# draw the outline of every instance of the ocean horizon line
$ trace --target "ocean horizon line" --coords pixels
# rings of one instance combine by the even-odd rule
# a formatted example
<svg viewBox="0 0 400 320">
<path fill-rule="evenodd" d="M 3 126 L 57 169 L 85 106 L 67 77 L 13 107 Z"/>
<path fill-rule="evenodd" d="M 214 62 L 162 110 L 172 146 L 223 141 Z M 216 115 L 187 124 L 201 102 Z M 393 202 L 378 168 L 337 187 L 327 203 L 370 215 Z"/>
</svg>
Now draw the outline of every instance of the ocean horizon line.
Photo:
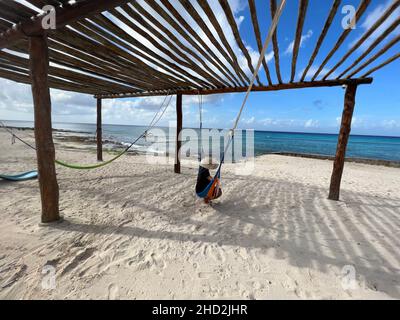
<svg viewBox="0 0 400 320">
<path fill-rule="evenodd" d="M 247 128 L 237 129 L 240 130 L 254 130 L 254 132 L 270 133 L 283 134 L 293 134 L 316 135 L 322 135 L 339 136 L 339 131 L 338 133 L 324 132 L 315 132 L 293 131 L 269 130 L 255 129 Z M 396 135 L 370 134 L 351 133 L 350 135 L 354 137 L 371 137 L 392 138 L 399 139 L 400 135 L 396 136 Z M 146 127 L 146 125 L 128 124 L 103 123 L 103 126 L 113 126 L 132 127 L 141 128 Z M 81 125 L 91 125 L 95 126 L 95 123 L 85 122 L 68 122 L 54 121 L 53 124 Z M 34 123 L 34 121 L 28 120 L 18 120 L 0 119 L 0 121 L 18 122 L 25 123 Z M 230 128 L 223 128 L 203 127 L 203 129 L 208 130 L 218 130 L 220 131 L 225 130 L 230 130 Z M 199 127 L 187 127 L 183 126 L 183 129 L 190 129 L 199 130 Z M 156 128 L 160 128 L 165 129 L 169 127 L 165 126 L 156 126 Z M 69 131 L 74 132 L 74 129 Z M 56 128 L 52 129 L 60 130 Z M 34 127 L 29 128 L 33 129 Z"/>
</svg>

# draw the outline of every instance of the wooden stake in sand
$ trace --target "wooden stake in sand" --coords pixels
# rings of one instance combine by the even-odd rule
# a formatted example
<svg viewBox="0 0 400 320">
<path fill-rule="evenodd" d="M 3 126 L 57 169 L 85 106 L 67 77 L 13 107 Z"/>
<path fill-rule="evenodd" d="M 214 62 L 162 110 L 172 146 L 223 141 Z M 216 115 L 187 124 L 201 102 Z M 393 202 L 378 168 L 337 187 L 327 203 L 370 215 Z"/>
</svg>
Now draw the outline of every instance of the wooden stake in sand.
<svg viewBox="0 0 400 320">
<path fill-rule="evenodd" d="M 178 93 L 177 97 L 176 106 L 177 122 L 176 143 L 176 149 L 175 154 L 176 152 L 175 159 L 175 173 L 181 174 L 180 156 L 181 142 L 182 121 L 182 95 Z"/>
<path fill-rule="evenodd" d="M 97 160 L 99 161 L 103 161 L 102 144 L 102 99 L 97 99 L 97 129 L 96 133 L 97 143 Z"/>
</svg>

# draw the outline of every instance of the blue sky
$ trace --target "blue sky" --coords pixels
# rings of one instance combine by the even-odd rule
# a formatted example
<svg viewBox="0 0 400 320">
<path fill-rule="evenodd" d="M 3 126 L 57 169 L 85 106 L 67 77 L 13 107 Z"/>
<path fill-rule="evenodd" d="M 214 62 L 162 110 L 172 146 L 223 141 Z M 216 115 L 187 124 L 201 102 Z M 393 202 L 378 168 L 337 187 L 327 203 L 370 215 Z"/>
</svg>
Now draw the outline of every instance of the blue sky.
<svg viewBox="0 0 400 320">
<path fill-rule="evenodd" d="M 323 132 L 337 133 L 343 105 L 344 89 L 339 88 L 328 88 L 292 90 L 251 94 L 240 124 L 241 128 L 278 131 Z M 375 82 L 371 85 L 359 86 L 356 109 L 353 122 L 353 133 L 360 134 L 395 135 L 400 137 L 400 88 L 399 83 L 400 59 L 374 74 Z M 161 102 L 162 97 L 116 100 L 105 100 L 104 105 L 104 123 L 146 125 Z M 53 114 L 53 121 L 95 123 L 95 101 L 91 96 L 52 90 Z M 18 84 L 5 80 L 0 80 L 0 119 L 33 120 L 32 100 L 29 86 Z M 329 11 L 332 1 L 314 1 L 310 4 L 303 31 L 302 44 L 297 65 L 296 79 L 299 79 L 302 72 L 307 65 Z M 204 97 L 204 126 L 226 128 L 231 126 L 245 94 L 227 94 Z M 290 49 L 295 35 L 298 1 L 289 0 L 280 22 L 278 32 L 280 47 L 281 70 L 284 81 L 290 78 L 292 53 Z M 387 7 L 394 0 L 373 0 L 367 12 L 340 49 L 327 64 L 328 68 L 332 67 Z M 253 58 L 254 65 L 258 57 L 252 24 L 246 0 L 231 0 L 231 4 L 240 27 L 240 32 Z M 341 21 L 344 16 L 339 10 L 338 14 L 314 64 L 319 66 L 342 32 Z M 184 126 L 193 127 L 198 125 L 197 97 L 184 97 Z M 268 1 L 256 0 L 259 17 L 259 21 L 267 22 L 260 25 L 263 37 L 266 37 L 271 19 L 269 15 Z M 277 83 L 271 45 L 266 53 L 273 80 Z M 344 70 L 368 46 L 362 46 L 339 68 L 339 72 Z M 400 43 L 399 42 L 373 65 L 374 66 L 400 51 Z M 165 125 L 175 120 L 173 100 L 162 124 Z M 345 0 L 342 5 L 351 5 L 358 6 L 360 0 Z M 370 57 L 392 38 L 389 37 L 368 56 Z M 261 68 L 260 73 L 261 80 L 266 83 L 265 71 Z M 372 35 L 367 44 L 381 33 L 382 28 Z M 398 10 L 389 18 L 390 22 L 400 15 Z M 243 65 L 247 64 L 244 57 L 239 56 L 239 60 Z M 396 28 L 395 35 L 400 34 L 400 28 Z M 214 7 L 217 16 L 220 8 Z M 228 31 L 228 41 L 232 41 Z M 216 0 L 214 6 L 219 6 Z"/>
</svg>

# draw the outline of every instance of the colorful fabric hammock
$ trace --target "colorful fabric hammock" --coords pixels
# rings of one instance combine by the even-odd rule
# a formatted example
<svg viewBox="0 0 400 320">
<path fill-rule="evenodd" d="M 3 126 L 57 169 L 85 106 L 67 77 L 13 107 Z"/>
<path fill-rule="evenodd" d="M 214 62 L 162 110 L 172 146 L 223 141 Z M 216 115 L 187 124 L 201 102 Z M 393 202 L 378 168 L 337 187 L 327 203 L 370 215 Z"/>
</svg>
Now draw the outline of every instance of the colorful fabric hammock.
<svg viewBox="0 0 400 320">
<path fill-rule="evenodd" d="M 23 173 L 16 175 L 4 175 L 0 174 L 0 178 L 4 180 L 15 182 L 24 181 L 28 180 L 35 179 L 38 177 L 38 173 L 35 169 L 35 171 L 31 171 Z"/>
</svg>

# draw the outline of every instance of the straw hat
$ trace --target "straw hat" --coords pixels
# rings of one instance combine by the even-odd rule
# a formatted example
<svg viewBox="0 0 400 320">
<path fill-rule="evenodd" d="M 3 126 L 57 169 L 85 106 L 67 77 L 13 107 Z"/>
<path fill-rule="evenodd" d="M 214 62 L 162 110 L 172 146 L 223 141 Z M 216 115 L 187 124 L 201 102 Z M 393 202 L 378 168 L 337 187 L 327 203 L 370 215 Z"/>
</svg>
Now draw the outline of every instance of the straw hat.
<svg viewBox="0 0 400 320">
<path fill-rule="evenodd" d="M 206 156 L 206 157 L 203 158 L 201 162 L 201 166 L 207 169 L 214 170 L 218 168 L 218 162 L 214 159 L 211 157 Z"/>
</svg>

